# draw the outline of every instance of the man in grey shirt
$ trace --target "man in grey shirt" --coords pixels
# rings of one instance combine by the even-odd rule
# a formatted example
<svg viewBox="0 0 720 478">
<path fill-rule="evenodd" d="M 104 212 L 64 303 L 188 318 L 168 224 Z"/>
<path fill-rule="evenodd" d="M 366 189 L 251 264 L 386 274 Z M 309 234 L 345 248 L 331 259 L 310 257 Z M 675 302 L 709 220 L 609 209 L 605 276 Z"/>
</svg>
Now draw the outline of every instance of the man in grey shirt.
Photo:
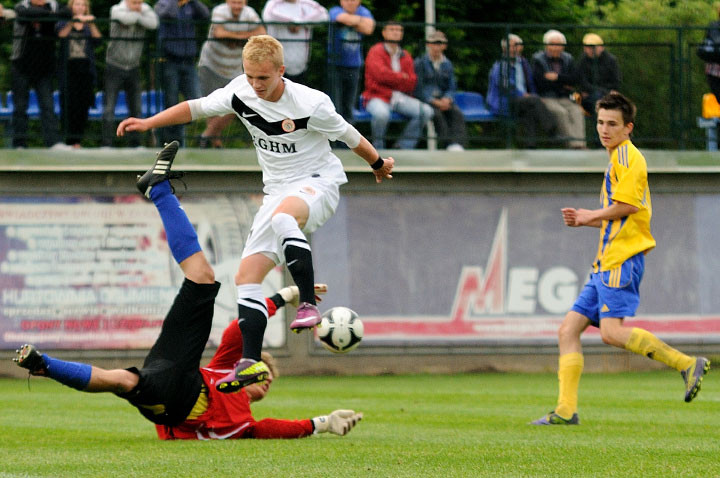
<svg viewBox="0 0 720 478">
<path fill-rule="evenodd" d="M 130 116 L 137 117 L 141 116 L 141 85 L 139 68 L 147 30 L 155 30 L 158 26 L 158 16 L 150 6 L 141 0 L 122 0 L 117 4 L 113 6 L 110 13 L 111 24 L 110 29 L 110 40 L 107 48 L 106 61 L 103 113 L 102 146 L 111 146 L 116 127 L 114 115 L 118 94 L 121 89 L 125 91 Z M 128 136 L 130 146 L 140 146 L 140 135 L 136 133 Z"/>
</svg>

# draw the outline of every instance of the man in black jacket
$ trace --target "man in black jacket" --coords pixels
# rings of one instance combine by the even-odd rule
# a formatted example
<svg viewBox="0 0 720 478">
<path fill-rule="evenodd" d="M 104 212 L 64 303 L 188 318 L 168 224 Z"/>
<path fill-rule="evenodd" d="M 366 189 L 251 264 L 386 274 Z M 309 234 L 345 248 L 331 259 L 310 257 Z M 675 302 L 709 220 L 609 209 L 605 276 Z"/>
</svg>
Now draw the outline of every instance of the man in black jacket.
<svg viewBox="0 0 720 478">
<path fill-rule="evenodd" d="M 579 91 L 582 97 L 582 107 L 587 113 L 594 115 L 596 101 L 611 92 L 616 92 L 620 89 L 621 75 L 617 60 L 614 56 L 605 50 L 603 39 L 595 33 L 588 33 L 583 38 L 583 49 L 584 53 L 578 62 L 577 66 L 579 86 Z"/>
<path fill-rule="evenodd" d="M 586 148 L 585 137 L 585 123 L 584 114 L 580 106 L 570 98 L 577 83 L 573 56 L 564 51 L 566 40 L 565 36 L 557 30 L 549 30 L 543 35 L 544 50 L 538 52 L 533 55 L 531 64 L 538 93 L 547 107 L 557 119 L 559 135 L 565 139 L 567 146 L 576 149 L 582 149 Z"/>
<path fill-rule="evenodd" d="M 40 109 L 42 132 L 45 145 L 49 147 L 59 142 L 58 123 L 54 111 L 54 104 L 52 96 L 56 61 L 56 38 L 55 27 L 58 17 L 58 5 L 56 0 L 21 0 L 14 8 L 16 15 L 14 25 L 11 64 L 12 85 L 14 108 L 12 121 L 13 129 L 13 147 L 26 147 L 28 122 L 27 110 L 30 88 L 35 88 Z"/>
</svg>

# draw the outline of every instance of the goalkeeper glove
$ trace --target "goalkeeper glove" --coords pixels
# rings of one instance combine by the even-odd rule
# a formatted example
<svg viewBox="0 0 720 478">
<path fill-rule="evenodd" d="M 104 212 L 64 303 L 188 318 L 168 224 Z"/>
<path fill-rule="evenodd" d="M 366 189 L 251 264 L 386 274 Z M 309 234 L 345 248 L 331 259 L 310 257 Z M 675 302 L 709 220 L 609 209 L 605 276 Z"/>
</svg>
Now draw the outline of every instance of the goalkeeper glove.
<svg viewBox="0 0 720 478">
<path fill-rule="evenodd" d="M 299 303 L 299 291 L 297 286 L 289 286 L 279 290 L 278 294 L 282 297 L 286 304 L 290 304 L 294 306 L 294 307 L 298 307 Z M 328 286 L 325 284 L 315 284 L 314 287 L 315 297 L 318 303 L 323 300 L 318 296 L 324 294 L 328 291 Z"/>
<path fill-rule="evenodd" d="M 329 432 L 341 436 L 345 435 L 362 419 L 363 415 L 362 413 L 357 413 L 352 410 L 335 410 L 329 415 L 320 416 L 312 419 L 315 429 L 315 433 L 322 433 Z"/>
</svg>

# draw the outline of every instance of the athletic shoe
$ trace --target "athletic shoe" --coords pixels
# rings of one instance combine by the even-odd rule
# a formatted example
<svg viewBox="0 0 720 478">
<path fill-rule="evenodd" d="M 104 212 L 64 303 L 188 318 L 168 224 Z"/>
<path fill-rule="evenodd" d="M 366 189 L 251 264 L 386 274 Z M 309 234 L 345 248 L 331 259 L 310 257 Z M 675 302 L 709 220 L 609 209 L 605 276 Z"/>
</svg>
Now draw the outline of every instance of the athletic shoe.
<svg viewBox="0 0 720 478">
<path fill-rule="evenodd" d="M 553 410 L 546 415 L 530 423 L 533 425 L 579 425 L 579 418 L 577 413 L 574 413 L 570 419 L 566 419 L 560 416 Z"/>
<path fill-rule="evenodd" d="M 24 344 L 20 349 L 16 350 L 17 357 L 11 359 L 19 366 L 29 370 L 30 375 L 45 375 L 47 370 L 46 365 L 42 356 L 32 344 Z"/>
<path fill-rule="evenodd" d="M 162 150 L 158 153 L 153 167 L 137 179 L 137 188 L 146 198 L 150 199 L 152 187 L 160 182 L 171 179 L 177 179 L 184 176 L 184 172 L 171 172 L 172 163 L 179 148 L 179 141 L 173 141 L 166 144 Z"/>
<path fill-rule="evenodd" d="M 232 393 L 237 391 L 244 387 L 255 383 L 264 382 L 269 377 L 269 369 L 263 361 L 256 362 L 250 359 L 242 359 L 235 364 L 233 371 L 221 379 L 216 383 L 216 389 L 223 393 Z"/>
<path fill-rule="evenodd" d="M 301 302 L 298 307 L 297 311 L 296 318 L 291 324 L 290 327 L 293 332 L 298 333 L 305 329 L 310 329 L 316 326 L 322 321 L 322 317 L 316 305 L 305 302 Z"/>
<path fill-rule="evenodd" d="M 703 357 L 695 357 L 695 363 L 682 372 L 681 373 L 686 385 L 685 398 L 685 402 L 691 402 L 700 390 L 703 377 L 710 369 L 710 361 Z"/>
</svg>

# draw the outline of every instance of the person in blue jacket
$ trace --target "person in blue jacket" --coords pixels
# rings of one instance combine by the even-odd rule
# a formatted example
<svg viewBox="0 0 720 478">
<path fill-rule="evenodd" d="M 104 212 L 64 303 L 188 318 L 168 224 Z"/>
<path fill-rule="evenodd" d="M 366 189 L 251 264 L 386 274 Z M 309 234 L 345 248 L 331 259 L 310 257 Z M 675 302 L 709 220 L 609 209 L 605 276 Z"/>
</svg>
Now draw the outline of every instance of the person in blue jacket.
<svg viewBox="0 0 720 478">
<path fill-rule="evenodd" d="M 467 136 L 464 116 L 452 99 L 457 90 L 457 85 L 452 62 L 444 54 L 448 44 L 447 36 L 442 32 L 437 30 L 428 36 L 426 41 L 427 53 L 416 59 L 414 64 L 417 80 L 415 96 L 422 101 L 431 105 L 434 111 L 433 121 L 440 144 L 450 151 L 463 151 L 467 145 Z"/>
<path fill-rule="evenodd" d="M 557 128 L 556 120 L 544 104 L 538 95 L 529 61 L 522 56 L 523 46 L 522 38 L 514 34 L 510 34 L 501 39 L 502 58 L 494 63 L 490 71 L 488 91 L 486 97 L 486 103 L 489 110 L 498 116 L 512 117 L 517 120 L 519 131 L 518 138 L 522 138 L 521 145 L 527 148 L 536 148 L 538 137 L 555 135 Z"/>
</svg>

